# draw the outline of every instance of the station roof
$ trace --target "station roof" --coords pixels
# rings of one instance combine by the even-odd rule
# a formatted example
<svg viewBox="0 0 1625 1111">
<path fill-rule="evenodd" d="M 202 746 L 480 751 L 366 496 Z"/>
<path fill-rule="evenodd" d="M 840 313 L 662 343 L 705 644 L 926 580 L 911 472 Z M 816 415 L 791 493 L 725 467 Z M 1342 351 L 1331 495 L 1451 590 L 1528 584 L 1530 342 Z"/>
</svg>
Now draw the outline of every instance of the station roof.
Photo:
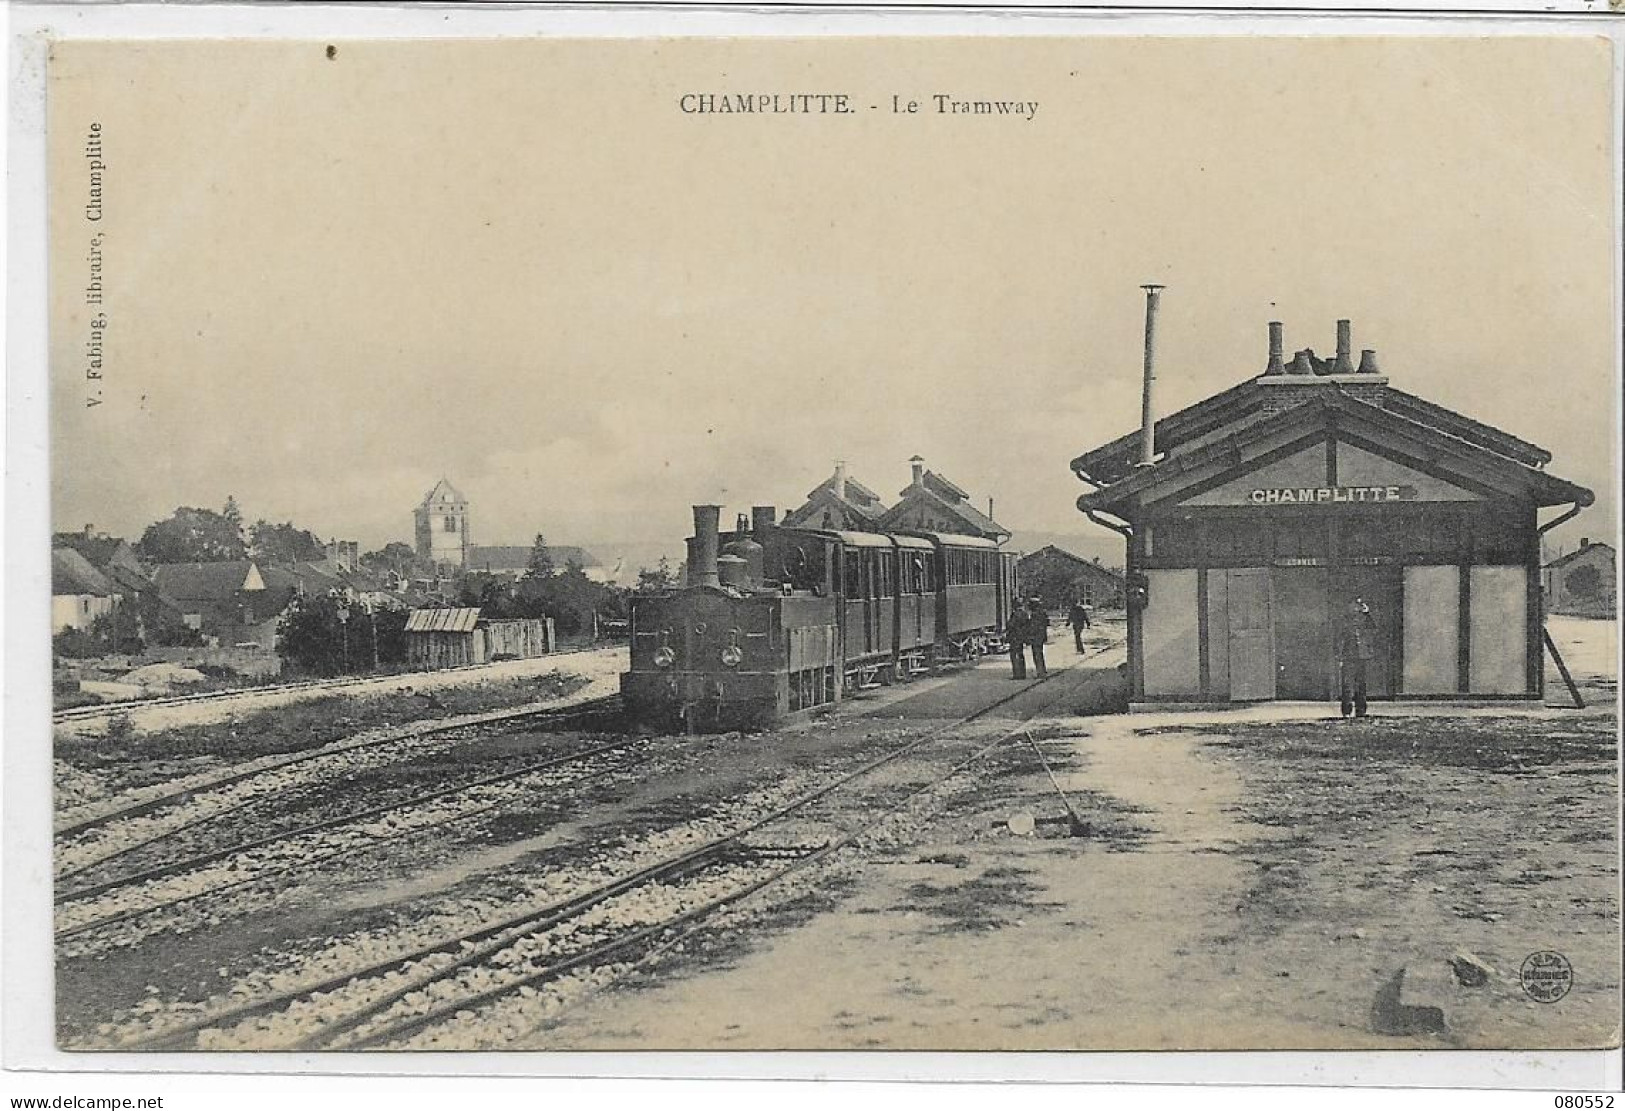
<svg viewBox="0 0 1625 1111">
<path fill-rule="evenodd" d="M 1394 445 L 1471 486 L 1497 496 L 1526 499 L 1539 506 L 1593 502 L 1592 491 L 1539 470 L 1551 456 L 1541 448 L 1392 389 L 1365 401 L 1331 382 L 1322 382 L 1301 400 L 1285 408 L 1266 408 L 1257 396 L 1232 390 L 1167 418 L 1173 429 L 1161 455 L 1152 465 L 1132 465 L 1139 436 L 1125 437 L 1072 461 L 1075 472 L 1105 486 L 1077 499 L 1080 510 L 1104 510 L 1119 515 L 1139 505 L 1165 500 L 1221 472 L 1242 472 L 1295 435 L 1301 442 L 1320 431 L 1359 432 L 1373 440 Z"/>
<path fill-rule="evenodd" d="M 1313 378 L 1301 383 L 1290 377 L 1271 379 L 1260 377 L 1248 380 L 1156 421 L 1153 439 L 1160 455 L 1174 455 L 1187 445 L 1219 431 L 1234 431 L 1237 426 L 1269 414 L 1268 398 L 1281 388 L 1304 388 L 1305 397 L 1344 394 L 1343 382 Z M 1542 467 L 1553 458 L 1548 451 L 1532 443 L 1386 384 L 1386 378 L 1356 383 L 1361 396 L 1375 398 L 1377 406 L 1444 434 L 1529 467 Z M 1101 483 L 1113 483 L 1136 468 L 1140 458 L 1141 431 L 1137 429 L 1073 459 L 1072 470 Z"/>
</svg>

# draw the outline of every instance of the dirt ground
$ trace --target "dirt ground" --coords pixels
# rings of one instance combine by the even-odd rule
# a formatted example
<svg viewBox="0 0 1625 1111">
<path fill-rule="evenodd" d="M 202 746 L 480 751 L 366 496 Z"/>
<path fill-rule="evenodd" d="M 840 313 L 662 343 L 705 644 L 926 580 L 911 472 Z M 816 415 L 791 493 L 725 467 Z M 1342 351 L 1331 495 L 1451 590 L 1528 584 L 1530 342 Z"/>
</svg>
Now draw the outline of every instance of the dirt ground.
<svg viewBox="0 0 1625 1111">
<path fill-rule="evenodd" d="M 692 959 L 601 995 L 514 1048 L 647 1049 L 909 1049 L 1576 1048 L 1618 1044 L 1620 953 L 1617 854 L 1619 792 L 1613 622 L 1567 623 L 1554 628 L 1591 708 L 1378 706 L 1367 722 L 1341 722 L 1329 708 L 1283 705 L 1204 713 L 1044 718 L 1033 732 L 1090 835 L 1056 836 L 1065 808 L 1033 748 L 1023 740 L 998 754 L 986 774 L 925 824 L 907 847 L 872 850 L 831 877 L 823 904 L 708 961 Z M 1573 970 L 1571 991 L 1555 1002 L 1535 1002 L 1521 984 L 1525 958 L 1542 951 L 1561 952 Z M 1438 1007 L 1443 1028 L 1380 1034 L 1395 1000 L 1373 1006 L 1403 968 L 1401 1007 Z"/>
</svg>

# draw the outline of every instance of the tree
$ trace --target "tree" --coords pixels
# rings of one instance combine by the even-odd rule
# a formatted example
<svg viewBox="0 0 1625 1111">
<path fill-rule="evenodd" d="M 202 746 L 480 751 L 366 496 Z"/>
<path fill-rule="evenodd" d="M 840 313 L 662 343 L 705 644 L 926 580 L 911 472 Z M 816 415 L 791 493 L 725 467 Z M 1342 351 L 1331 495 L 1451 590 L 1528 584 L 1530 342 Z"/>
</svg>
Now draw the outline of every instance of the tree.
<svg viewBox="0 0 1625 1111">
<path fill-rule="evenodd" d="M 408 578 L 420 573 L 426 574 L 433 569 L 426 561 L 421 560 L 413 546 L 399 541 L 391 541 L 381 549 L 364 553 L 359 561 L 363 567 L 376 572 L 390 572 Z"/>
<path fill-rule="evenodd" d="M 551 576 L 555 569 L 544 535 L 538 532 L 534 539 L 524 578 L 540 578 Z"/>
<path fill-rule="evenodd" d="M 654 568 L 639 568 L 636 589 L 640 593 L 651 593 L 673 589 L 678 585 L 677 576 L 668 557 L 662 556 Z"/>
<path fill-rule="evenodd" d="M 315 534 L 297 527 L 290 522 L 274 524 L 261 519 L 250 528 L 249 553 L 254 559 L 270 563 L 291 563 L 322 560 L 326 555 L 326 548 Z"/>
<path fill-rule="evenodd" d="M 303 672 L 323 676 L 371 671 L 375 658 L 381 666 L 402 663 L 406 656 L 406 611 L 392 608 L 369 609 L 330 594 L 300 597 L 279 622 L 277 650 L 285 662 Z"/>
<path fill-rule="evenodd" d="M 149 526 L 136 546 L 137 554 L 146 563 L 211 562 L 242 560 L 246 555 L 240 520 L 234 501 L 228 501 L 225 513 L 197 507 L 179 507 L 169 518 Z"/>
</svg>

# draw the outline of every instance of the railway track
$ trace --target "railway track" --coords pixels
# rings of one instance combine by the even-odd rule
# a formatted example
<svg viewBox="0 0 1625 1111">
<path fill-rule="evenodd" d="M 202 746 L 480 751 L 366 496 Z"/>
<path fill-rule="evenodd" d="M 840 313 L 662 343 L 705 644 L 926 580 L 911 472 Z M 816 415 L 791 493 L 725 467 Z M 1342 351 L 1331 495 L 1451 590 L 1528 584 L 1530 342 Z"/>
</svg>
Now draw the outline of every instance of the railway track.
<svg viewBox="0 0 1625 1111">
<path fill-rule="evenodd" d="M 743 826 L 583 892 L 367 965 L 201 1017 L 116 1047 L 142 1050 L 183 1049 L 199 1045 L 201 1034 L 219 1033 L 284 1012 L 303 1010 L 310 1028 L 284 1049 L 368 1049 L 388 1045 L 449 1022 L 467 1021 L 476 1009 L 583 970 L 648 962 L 700 929 L 717 913 L 845 849 L 923 794 L 933 790 L 1030 726 L 1026 718 L 992 737 L 943 772 L 862 816 L 858 823 L 821 819 L 838 832 L 820 843 L 805 844 L 805 825 L 790 828 L 798 836 L 788 842 L 763 839 L 775 824 L 818 819 L 811 808 L 875 772 L 944 739 L 1051 680 L 1040 680 L 876 757 Z M 360 996 L 340 1013 L 313 1016 L 340 994 Z M 638 913 L 638 899 L 652 900 L 668 912 Z"/>
<path fill-rule="evenodd" d="M 626 739 L 525 764 L 520 767 L 314 822 L 112 878 L 55 893 L 54 902 L 59 906 L 99 895 L 108 891 L 189 871 L 236 855 L 276 843 L 378 818 L 398 810 L 406 810 L 448 798 L 462 792 L 492 785 L 638 745 L 639 738 Z M 107 864 L 159 843 L 179 833 L 218 821 L 225 814 L 211 814 L 170 830 L 160 836 L 141 841 L 85 865 L 56 874 L 57 883 L 102 869 Z M 467 811 L 467 817 L 484 811 Z"/>
<path fill-rule="evenodd" d="M 400 841 L 421 836 L 492 812 L 514 801 L 504 794 L 482 801 L 477 798 L 442 815 L 415 822 L 408 819 L 399 828 L 368 832 L 368 826 L 387 825 L 390 814 L 411 815 L 434 803 L 493 787 L 516 784 L 526 778 L 564 770 L 595 758 L 647 746 L 647 738 L 626 738 L 395 802 L 340 816 L 90 884 L 59 894 L 55 901 L 58 911 L 110 894 L 189 876 L 231 861 L 228 880 L 58 928 L 54 936 L 58 944 L 172 911 Z M 562 782 L 537 783 L 537 789 L 573 786 L 599 779 L 631 766 L 621 761 Z M 336 832 L 353 834 L 348 840 L 324 850 L 299 851 L 298 841 Z M 285 844 L 291 847 L 284 860 L 256 861 L 251 854 Z M 249 861 L 248 875 L 236 875 L 239 856 Z"/>
<path fill-rule="evenodd" d="M 54 835 L 58 843 L 119 821 L 144 816 L 173 805 L 180 805 L 205 792 L 219 790 L 270 772 L 284 770 L 297 764 L 383 745 L 497 723 L 534 719 L 550 722 L 569 721 L 618 713 L 621 706 L 619 694 L 563 707 L 530 707 L 498 711 L 362 737 L 325 746 L 252 761 L 248 766 L 200 780 L 192 780 L 178 790 L 148 796 L 123 806 L 90 814 L 57 827 Z"/>
<path fill-rule="evenodd" d="M 270 694 L 299 693 L 329 690 L 338 691 L 363 690 L 369 687 L 387 686 L 420 676 L 425 677 L 476 671 L 489 668 L 491 664 L 474 664 L 426 672 L 411 672 L 386 675 L 307 680 L 190 694 L 134 699 L 54 710 L 52 718 L 54 724 L 96 719 L 132 710 L 250 699 Z M 547 654 L 551 658 L 600 651 L 616 646 L 597 646 L 566 649 Z"/>
</svg>

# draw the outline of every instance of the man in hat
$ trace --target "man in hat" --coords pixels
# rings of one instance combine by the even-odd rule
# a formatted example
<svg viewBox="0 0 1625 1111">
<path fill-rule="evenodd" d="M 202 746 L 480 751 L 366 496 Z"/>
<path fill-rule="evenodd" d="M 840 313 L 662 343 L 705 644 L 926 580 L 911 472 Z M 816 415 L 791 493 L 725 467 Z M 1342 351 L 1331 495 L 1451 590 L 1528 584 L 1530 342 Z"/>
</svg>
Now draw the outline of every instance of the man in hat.
<svg viewBox="0 0 1625 1111">
<path fill-rule="evenodd" d="M 1018 599 L 1008 619 L 1005 633 L 1012 669 L 1012 678 L 1016 680 L 1026 679 L 1025 652 L 1031 618 L 1025 602 Z"/>
<path fill-rule="evenodd" d="M 1083 630 L 1091 626 L 1091 616 L 1090 607 L 1079 597 L 1075 597 L 1070 607 L 1068 615 L 1068 621 L 1074 633 L 1076 651 L 1081 655 L 1084 653 Z"/>
<path fill-rule="evenodd" d="M 1029 600 L 1028 607 L 1027 639 L 1030 646 L 1038 678 L 1047 677 L 1047 669 L 1044 652 L 1044 648 L 1048 637 L 1048 614 L 1039 598 L 1035 597 Z"/>
<path fill-rule="evenodd" d="M 1340 635 L 1339 656 L 1341 663 L 1341 711 L 1343 718 L 1367 716 L 1367 672 L 1369 661 L 1376 656 L 1376 626 L 1368 605 L 1362 597 L 1355 597 L 1351 603 Z"/>
</svg>

